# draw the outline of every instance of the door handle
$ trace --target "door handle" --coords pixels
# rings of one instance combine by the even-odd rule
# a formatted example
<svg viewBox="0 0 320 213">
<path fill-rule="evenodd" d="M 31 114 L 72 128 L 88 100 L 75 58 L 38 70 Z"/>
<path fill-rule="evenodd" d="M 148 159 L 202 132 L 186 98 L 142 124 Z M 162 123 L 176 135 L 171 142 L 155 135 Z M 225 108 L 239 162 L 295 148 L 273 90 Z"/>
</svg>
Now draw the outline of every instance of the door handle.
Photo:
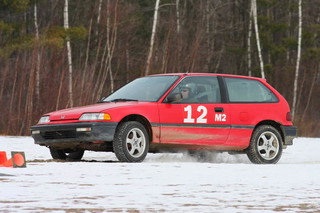
<svg viewBox="0 0 320 213">
<path fill-rule="evenodd" d="M 215 112 L 223 113 L 224 112 L 224 108 L 220 107 L 215 107 L 214 110 L 215 108 Z"/>
</svg>

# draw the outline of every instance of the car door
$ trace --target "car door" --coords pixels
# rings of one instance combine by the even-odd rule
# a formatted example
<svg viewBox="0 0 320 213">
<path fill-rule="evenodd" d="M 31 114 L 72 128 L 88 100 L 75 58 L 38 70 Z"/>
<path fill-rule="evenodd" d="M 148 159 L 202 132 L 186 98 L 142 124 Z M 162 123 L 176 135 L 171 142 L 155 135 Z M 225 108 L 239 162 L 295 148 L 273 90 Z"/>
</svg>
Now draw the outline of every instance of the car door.
<svg viewBox="0 0 320 213">
<path fill-rule="evenodd" d="M 231 119 L 232 126 L 230 132 L 230 137 L 228 138 L 227 145 L 232 146 L 241 146 L 245 147 L 249 145 L 250 139 L 253 131 L 256 125 L 260 122 L 264 120 L 273 120 L 275 115 L 279 109 L 277 109 L 277 104 L 278 100 L 276 96 L 261 82 L 255 79 L 245 78 L 229 77 L 225 77 L 224 80 L 228 97 L 229 107 L 232 112 Z"/>
<path fill-rule="evenodd" d="M 198 76 L 187 76 L 171 91 L 163 103 L 159 104 L 160 126 L 160 139 L 161 143 L 181 144 L 206 145 L 221 145 L 225 143 L 229 134 L 230 128 L 229 106 L 225 104 L 221 103 L 221 94 L 217 76 Z M 188 89 L 188 98 L 186 95 L 187 91 Z"/>
</svg>

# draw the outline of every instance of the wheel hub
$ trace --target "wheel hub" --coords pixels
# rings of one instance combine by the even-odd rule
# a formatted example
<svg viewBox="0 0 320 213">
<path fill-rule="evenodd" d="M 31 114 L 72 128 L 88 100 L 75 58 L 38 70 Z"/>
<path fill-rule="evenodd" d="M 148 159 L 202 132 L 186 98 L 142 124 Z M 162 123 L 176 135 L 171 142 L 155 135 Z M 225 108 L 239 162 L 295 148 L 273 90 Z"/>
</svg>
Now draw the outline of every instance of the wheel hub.
<svg viewBox="0 0 320 213">
<path fill-rule="evenodd" d="M 277 154 L 279 150 L 279 142 L 275 134 L 271 132 L 267 131 L 269 132 L 264 132 L 259 138 L 257 146 L 259 153 L 261 157 L 267 160 L 271 160 L 276 157 Z"/>
</svg>

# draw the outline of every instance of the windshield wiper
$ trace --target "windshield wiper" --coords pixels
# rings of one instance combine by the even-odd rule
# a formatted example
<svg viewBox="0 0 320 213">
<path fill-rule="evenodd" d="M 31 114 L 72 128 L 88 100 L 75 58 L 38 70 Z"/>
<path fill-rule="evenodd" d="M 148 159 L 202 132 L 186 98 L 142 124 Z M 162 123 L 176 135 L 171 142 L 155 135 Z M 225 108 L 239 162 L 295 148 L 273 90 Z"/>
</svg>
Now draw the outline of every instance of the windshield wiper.
<svg viewBox="0 0 320 213">
<path fill-rule="evenodd" d="M 122 102 L 133 101 L 137 101 L 139 100 L 132 99 L 118 98 L 119 99 L 115 99 L 108 101 L 111 102 Z"/>
</svg>

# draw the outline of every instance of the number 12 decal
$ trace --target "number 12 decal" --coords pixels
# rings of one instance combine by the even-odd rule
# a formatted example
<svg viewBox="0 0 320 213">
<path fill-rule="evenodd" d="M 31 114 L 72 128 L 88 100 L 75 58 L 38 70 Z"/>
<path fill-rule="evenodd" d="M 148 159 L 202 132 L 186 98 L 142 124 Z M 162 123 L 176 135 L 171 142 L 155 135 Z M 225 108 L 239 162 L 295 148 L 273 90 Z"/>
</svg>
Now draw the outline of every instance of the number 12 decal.
<svg viewBox="0 0 320 213">
<path fill-rule="evenodd" d="M 187 113 L 187 118 L 184 118 L 184 123 L 199 123 L 199 124 L 203 123 L 207 123 L 207 118 L 206 118 L 208 111 L 206 107 L 204 106 L 199 106 L 197 107 L 197 111 L 201 113 L 196 119 L 192 117 L 192 107 L 193 106 L 189 105 L 184 108 L 185 113 L 186 111 Z M 226 122 L 227 120 L 227 115 L 225 114 L 215 114 L 214 121 L 217 122 Z"/>
<path fill-rule="evenodd" d="M 188 112 L 187 113 L 187 118 L 184 119 L 184 123 L 202 123 L 207 123 L 207 119 L 205 118 L 207 114 L 207 108 L 203 106 L 199 106 L 197 107 L 197 111 L 201 113 L 199 117 L 196 120 L 196 122 L 194 118 L 192 118 L 192 109 L 191 105 L 188 105 L 188 106 L 184 108 L 184 111 Z"/>
</svg>

